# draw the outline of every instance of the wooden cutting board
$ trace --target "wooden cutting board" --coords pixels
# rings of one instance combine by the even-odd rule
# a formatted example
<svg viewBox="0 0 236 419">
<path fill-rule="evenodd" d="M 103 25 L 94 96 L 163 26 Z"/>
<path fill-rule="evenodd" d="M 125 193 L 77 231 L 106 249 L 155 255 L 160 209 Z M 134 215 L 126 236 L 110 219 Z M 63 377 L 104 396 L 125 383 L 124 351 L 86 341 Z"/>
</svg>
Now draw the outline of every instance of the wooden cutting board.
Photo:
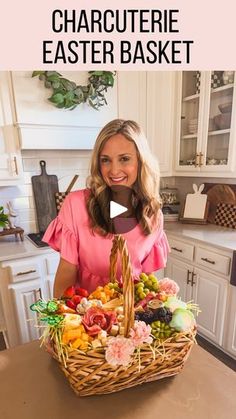
<svg viewBox="0 0 236 419">
<path fill-rule="evenodd" d="M 217 206 L 218 203 L 236 204 L 236 189 L 235 185 L 219 184 L 205 184 L 204 192 L 207 194 L 209 204 L 209 208 L 207 220 L 210 223 L 215 223 L 215 218 Z"/>
<path fill-rule="evenodd" d="M 34 197 L 37 217 L 39 231 L 40 233 L 45 232 L 47 227 L 52 220 L 57 216 L 57 212 L 55 200 L 55 193 L 59 191 L 58 186 L 58 179 L 56 175 L 48 175 L 46 171 L 46 163 L 43 159 L 39 162 L 41 169 L 41 174 L 34 176 L 31 178 Z"/>
</svg>

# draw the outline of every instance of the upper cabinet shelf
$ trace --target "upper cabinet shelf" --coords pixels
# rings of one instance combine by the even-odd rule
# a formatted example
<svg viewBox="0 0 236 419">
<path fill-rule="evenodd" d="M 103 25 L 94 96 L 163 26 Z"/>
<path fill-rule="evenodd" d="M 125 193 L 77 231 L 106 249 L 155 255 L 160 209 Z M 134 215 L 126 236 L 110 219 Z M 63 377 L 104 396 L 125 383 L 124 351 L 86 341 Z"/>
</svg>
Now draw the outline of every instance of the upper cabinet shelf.
<svg viewBox="0 0 236 419">
<path fill-rule="evenodd" d="M 195 100 L 199 98 L 201 96 L 198 94 L 193 94 L 195 95 L 188 96 L 183 98 L 183 102 L 186 102 Z"/>
<path fill-rule="evenodd" d="M 236 81 L 235 72 L 227 71 L 211 71 L 207 72 L 193 71 L 185 71 L 178 74 L 177 89 L 177 137 L 175 167 L 175 175 L 224 177 L 236 175 L 236 149 L 235 145 L 236 137 L 236 122 L 235 118 L 236 102 L 235 97 L 236 87 Z"/>
<path fill-rule="evenodd" d="M 217 88 L 211 88 L 211 93 L 217 94 L 216 93 L 231 89 L 235 86 L 234 85 L 233 83 L 229 83 L 229 84 L 221 86 Z"/>
</svg>

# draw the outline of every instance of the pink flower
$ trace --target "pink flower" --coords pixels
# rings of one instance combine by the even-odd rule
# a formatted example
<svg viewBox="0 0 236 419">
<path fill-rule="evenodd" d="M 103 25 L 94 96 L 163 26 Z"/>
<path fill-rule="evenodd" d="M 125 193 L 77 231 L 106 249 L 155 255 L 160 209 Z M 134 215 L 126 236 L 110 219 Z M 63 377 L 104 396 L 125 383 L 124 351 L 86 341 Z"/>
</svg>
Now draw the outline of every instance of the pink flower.
<svg viewBox="0 0 236 419">
<path fill-rule="evenodd" d="M 151 326 L 142 321 L 135 321 L 134 326 L 130 331 L 130 335 L 131 339 L 132 342 L 135 347 L 138 346 L 142 345 L 144 343 L 151 343 L 153 339 L 152 338 L 150 335 L 151 333 Z"/>
<path fill-rule="evenodd" d="M 174 295 L 178 294 L 179 290 L 179 286 L 178 285 L 174 280 L 167 278 L 163 278 L 163 279 L 159 281 L 160 291 L 161 293 L 165 293 L 167 295 Z"/>
<path fill-rule="evenodd" d="M 131 356 L 136 348 L 134 346 L 130 339 L 118 335 L 117 337 L 113 337 L 108 339 L 106 352 L 105 355 L 106 361 L 113 366 L 119 365 L 126 366 L 130 363 L 131 359 Z"/>
</svg>

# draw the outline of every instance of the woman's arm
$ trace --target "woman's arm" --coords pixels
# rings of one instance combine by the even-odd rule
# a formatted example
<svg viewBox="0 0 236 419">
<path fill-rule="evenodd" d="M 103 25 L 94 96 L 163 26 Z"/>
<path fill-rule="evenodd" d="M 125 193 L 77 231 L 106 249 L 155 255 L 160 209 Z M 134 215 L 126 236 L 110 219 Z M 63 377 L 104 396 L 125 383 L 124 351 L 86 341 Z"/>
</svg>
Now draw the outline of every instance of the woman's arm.
<svg viewBox="0 0 236 419">
<path fill-rule="evenodd" d="M 56 298 L 60 298 L 67 287 L 74 285 L 77 279 L 77 273 L 78 273 L 76 265 L 72 264 L 61 258 L 60 259 L 60 260 L 58 268 L 56 273 L 53 292 L 53 296 Z"/>
</svg>

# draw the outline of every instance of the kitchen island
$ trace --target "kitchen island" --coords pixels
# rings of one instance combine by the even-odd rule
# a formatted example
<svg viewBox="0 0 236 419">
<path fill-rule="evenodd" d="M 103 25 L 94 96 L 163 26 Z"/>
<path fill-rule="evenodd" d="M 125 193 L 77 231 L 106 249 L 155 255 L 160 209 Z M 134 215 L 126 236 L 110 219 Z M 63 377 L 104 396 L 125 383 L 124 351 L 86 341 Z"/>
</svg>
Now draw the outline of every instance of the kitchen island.
<svg viewBox="0 0 236 419">
<path fill-rule="evenodd" d="M 0 415 L 1 419 L 61 419 L 76 417 L 92 419 L 116 418 L 125 419 L 153 419 L 158 417 L 168 419 L 231 419 L 235 417 L 236 407 L 235 389 L 236 385 L 236 373 L 200 347 L 195 344 L 183 371 L 177 376 L 164 379 L 129 389 L 120 392 L 102 396 L 79 397 L 73 392 L 55 360 L 39 346 L 39 342 L 35 341 L 0 353 L 0 392 L 1 396 Z"/>
</svg>

